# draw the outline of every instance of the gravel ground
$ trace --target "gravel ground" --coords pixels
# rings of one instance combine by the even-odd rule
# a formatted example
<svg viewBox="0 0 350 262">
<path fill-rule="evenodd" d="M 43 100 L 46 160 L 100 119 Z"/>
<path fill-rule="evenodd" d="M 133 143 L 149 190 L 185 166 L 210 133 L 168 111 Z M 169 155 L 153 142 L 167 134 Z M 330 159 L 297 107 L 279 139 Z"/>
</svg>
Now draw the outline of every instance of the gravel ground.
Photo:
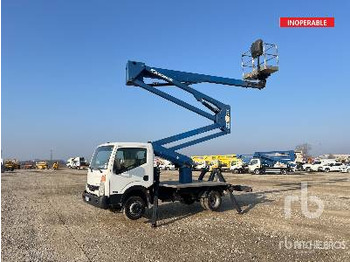
<svg viewBox="0 0 350 262">
<path fill-rule="evenodd" d="M 253 186 L 253 193 L 237 193 L 237 199 L 245 212 L 240 215 L 236 213 L 226 196 L 220 212 L 203 211 L 198 203 L 188 206 L 177 203 L 161 203 L 159 210 L 159 228 L 151 229 L 149 221 L 152 212 L 147 212 L 145 217 L 137 221 L 126 220 L 121 213 L 100 209 L 84 203 L 81 196 L 86 180 L 86 171 L 70 170 L 63 169 L 56 171 L 18 171 L 2 174 L 1 180 L 2 238 L 1 253 L 3 261 L 234 261 L 349 261 L 350 253 L 350 174 L 332 173 L 295 174 L 286 176 L 278 175 L 257 176 L 244 174 L 240 175 L 225 174 L 228 182 Z M 312 219 L 306 218 L 301 210 L 301 201 L 293 202 L 290 219 L 285 218 L 284 208 L 285 198 L 289 196 L 301 196 L 300 181 L 308 182 L 308 196 L 317 196 L 324 204 L 324 211 L 320 217 Z M 170 171 L 162 173 L 162 179 L 178 178 L 176 173 Z M 317 210 L 317 206 L 309 200 L 308 207 L 310 212 Z"/>
</svg>

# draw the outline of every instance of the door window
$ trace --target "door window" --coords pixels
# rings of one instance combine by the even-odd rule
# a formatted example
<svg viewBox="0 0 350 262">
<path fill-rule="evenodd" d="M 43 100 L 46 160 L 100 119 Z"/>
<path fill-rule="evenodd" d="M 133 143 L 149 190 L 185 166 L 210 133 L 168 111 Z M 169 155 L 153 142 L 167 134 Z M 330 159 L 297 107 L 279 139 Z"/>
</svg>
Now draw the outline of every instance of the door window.
<svg viewBox="0 0 350 262">
<path fill-rule="evenodd" d="M 119 148 L 117 151 L 116 156 L 114 162 L 114 173 L 119 174 L 135 168 L 144 164 L 147 162 L 147 149 L 143 148 Z"/>
</svg>

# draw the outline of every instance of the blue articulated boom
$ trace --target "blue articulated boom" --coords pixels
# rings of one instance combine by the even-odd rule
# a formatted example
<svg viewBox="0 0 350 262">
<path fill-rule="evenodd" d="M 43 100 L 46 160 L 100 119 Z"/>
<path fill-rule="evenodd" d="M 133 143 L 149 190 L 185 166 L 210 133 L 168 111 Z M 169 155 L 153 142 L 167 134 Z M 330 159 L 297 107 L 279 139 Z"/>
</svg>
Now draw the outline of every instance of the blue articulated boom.
<svg viewBox="0 0 350 262">
<path fill-rule="evenodd" d="M 283 163 L 288 165 L 295 160 L 295 152 L 292 150 L 288 150 L 290 151 L 280 151 L 260 152 L 255 152 L 253 158 L 259 158 L 261 159 L 263 164 L 271 167 L 278 162 Z"/>
<path fill-rule="evenodd" d="M 230 106 L 223 103 L 191 87 L 191 85 L 201 83 L 208 83 L 249 88 L 261 89 L 265 87 L 266 79 L 270 74 L 261 73 L 256 79 L 247 81 L 209 75 L 170 70 L 148 66 L 141 62 L 128 61 L 126 68 L 126 84 L 140 87 L 150 92 L 174 103 L 212 121 L 212 124 L 165 138 L 152 142 L 155 155 L 168 160 L 172 162 L 179 167 L 179 183 L 192 183 L 192 159 L 175 151 L 230 133 L 231 126 L 230 117 Z M 161 86 L 175 86 L 193 95 L 195 99 L 211 111 L 213 113 L 209 113 L 199 108 L 160 90 Z M 218 130 L 218 132 L 178 144 L 175 146 L 165 147 L 165 145 L 205 133 L 214 130 Z M 145 79 L 152 79 L 156 82 L 145 83 Z"/>
</svg>

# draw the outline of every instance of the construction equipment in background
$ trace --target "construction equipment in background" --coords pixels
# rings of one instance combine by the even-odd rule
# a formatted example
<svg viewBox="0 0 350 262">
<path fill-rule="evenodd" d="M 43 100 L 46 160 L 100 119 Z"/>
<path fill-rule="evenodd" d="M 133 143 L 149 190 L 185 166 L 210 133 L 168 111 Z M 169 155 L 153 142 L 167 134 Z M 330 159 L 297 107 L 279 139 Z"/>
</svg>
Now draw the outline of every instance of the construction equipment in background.
<svg viewBox="0 0 350 262">
<path fill-rule="evenodd" d="M 24 162 L 26 163 L 22 164 L 22 169 L 35 169 L 36 167 L 35 163 L 33 162 Z"/>
<path fill-rule="evenodd" d="M 234 190 L 241 191 L 251 191 L 250 187 L 228 184 L 219 170 L 215 168 L 210 174 L 208 180 L 204 181 L 207 170 L 203 170 L 196 182 L 192 181 L 192 172 L 193 162 L 191 158 L 177 152 L 181 149 L 231 133 L 231 117 L 230 106 L 223 103 L 193 88 L 192 85 L 200 83 L 209 83 L 248 88 L 263 89 L 270 74 L 278 70 L 269 71 L 267 65 L 263 67 L 259 65 L 260 56 L 265 57 L 265 46 L 262 40 L 258 40 L 251 45 L 251 61 L 253 65 L 257 64 L 257 68 L 253 68 L 253 74 L 243 80 L 170 70 L 148 66 L 140 62 L 128 61 L 127 66 L 126 84 L 140 87 L 148 91 L 212 121 L 209 125 L 175 135 L 149 143 L 127 143 L 123 142 L 107 143 L 98 146 L 94 153 L 87 175 L 87 182 L 83 198 L 87 202 L 93 205 L 104 208 L 113 207 L 122 209 L 126 217 L 133 220 L 138 219 L 144 214 L 146 208 L 153 205 L 152 226 L 156 226 L 158 203 L 158 199 L 165 201 L 180 201 L 186 204 L 191 204 L 196 201 L 200 202 L 203 208 L 214 211 L 220 208 L 222 201 L 221 197 L 226 192 L 239 213 L 242 211 L 232 193 Z M 172 162 L 179 168 L 179 181 L 159 181 L 160 174 L 159 169 L 153 167 L 154 155 Z M 205 111 L 182 100 L 160 90 L 164 86 L 172 86 L 177 87 L 194 96 L 194 98 L 211 112 Z M 180 143 L 185 139 L 204 134 L 206 136 Z M 206 133 L 214 130 L 218 132 L 210 134 Z M 174 145 L 177 141 L 180 144 Z"/>
<path fill-rule="evenodd" d="M 272 173 L 287 174 L 287 172 L 291 172 L 295 171 L 295 153 L 293 149 L 288 151 L 281 151 L 259 152 L 255 152 L 252 159 L 248 165 L 248 169 L 250 173 L 259 174 Z"/>
<path fill-rule="evenodd" d="M 6 161 L 5 159 L 3 166 L 4 164 L 4 171 L 14 171 L 16 169 L 20 169 L 20 164 L 18 160 L 16 159 L 7 159 Z"/>
<path fill-rule="evenodd" d="M 210 171 L 214 169 L 220 169 L 223 171 L 228 171 L 232 165 L 237 163 L 241 160 L 238 159 L 236 154 L 227 154 L 225 155 L 211 155 L 195 156 L 191 156 L 191 158 L 193 162 L 193 168 L 196 170 L 209 169 Z"/>
<path fill-rule="evenodd" d="M 52 169 L 54 170 L 58 170 L 59 166 L 59 162 L 57 161 L 55 161 L 52 165 Z"/>
<path fill-rule="evenodd" d="M 40 162 L 36 162 L 36 169 L 42 170 L 47 169 L 49 169 L 49 165 L 47 161 L 38 161 Z"/>
</svg>

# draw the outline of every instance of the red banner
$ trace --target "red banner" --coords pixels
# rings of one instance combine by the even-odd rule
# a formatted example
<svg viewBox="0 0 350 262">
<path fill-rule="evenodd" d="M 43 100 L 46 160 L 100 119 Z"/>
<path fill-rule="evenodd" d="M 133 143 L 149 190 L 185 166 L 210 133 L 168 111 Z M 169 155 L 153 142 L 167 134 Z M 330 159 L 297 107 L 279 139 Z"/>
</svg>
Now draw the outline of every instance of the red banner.
<svg viewBox="0 0 350 262">
<path fill-rule="evenodd" d="M 280 17 L 280 27 L 334 27 L 334 17 Z"/>
</svg>

